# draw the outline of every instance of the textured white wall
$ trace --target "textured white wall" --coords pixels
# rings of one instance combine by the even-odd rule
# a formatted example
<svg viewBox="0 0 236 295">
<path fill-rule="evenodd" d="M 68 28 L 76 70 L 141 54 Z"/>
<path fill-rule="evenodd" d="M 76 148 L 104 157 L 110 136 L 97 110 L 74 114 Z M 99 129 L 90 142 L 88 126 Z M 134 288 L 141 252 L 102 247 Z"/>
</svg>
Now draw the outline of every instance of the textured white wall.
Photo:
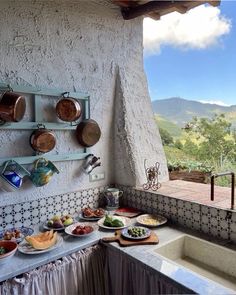
<svg viewBox="0 0 236 295">
<path fill-rule="evenodd" d="M 28 179 L 19 191 L 14 193 L 8 193 L 0 192 L 0 205 L 15 203 L 42 198 L 48 196 L 116 182 L 122 184 L 136 185 L 145 182 L 143 163 L 144 158 L 148 158 L 150 164 L 160 160 L 162 164 L 162 181 L 167 179 L 166 163 L 157 129 L 153 120 L 145 75 L 143 70 L 142 49 L 142 19 L 137 19 L 130 21 L 123 21 L 118 8 L 106 1 L 0 1 L 1 16 L 0 21 L 0 80 L 22 85 L 37 86 L 87 92 L 91 95 L 91 117 L 99 123 L 102 131 L 101 140 L 89 151 L 101 157 L 102 166 L 93 171 L 106 171 L 106 180 L 90 183 L 87 175 L 80 173 L 82 161 L 61 162 L 56 164 L 61 173 L 55 176 L 49 184 L 41 188 L 35 188 Z M 32 154 L 27 140 L 32 132 L 26 131 L 6 131 L 0 130 L 0 157 L 9 156 L 22 156 Z M 63 153 L 76 151 L 79 147 L 71 133 L 65 132 L 57 132 L 57 148 L 50 153 Z M 46 110 L 53 112 L 56 100 L 45 100 L 44 105 Z M 24 120 L 31 116 L 29 110 Z"/>
</svg>

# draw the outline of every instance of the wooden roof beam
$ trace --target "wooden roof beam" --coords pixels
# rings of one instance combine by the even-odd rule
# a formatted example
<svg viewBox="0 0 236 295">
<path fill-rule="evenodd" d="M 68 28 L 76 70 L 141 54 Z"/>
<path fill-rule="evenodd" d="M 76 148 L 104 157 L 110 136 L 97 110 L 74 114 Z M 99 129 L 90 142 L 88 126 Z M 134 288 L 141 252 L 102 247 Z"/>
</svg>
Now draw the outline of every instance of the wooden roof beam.
<svg viewBox="0 0 236 295">
<path fill-rule="evenodd" d="M 216 7 L 219 6 L 221 1 L 220 0 L 218 1 L 208 1 L 206 2 L 212 6 Z"/>
<path fill-rule="evenodd" d="M 188 9 L 188 7 L 182 5 L 180 6 L 174 6 L 175 10 L 176 11 L 182 14 L 186 13 Z"/>
<path fill-rule="evenodd" d="M 121 10 L 122 15 L 125 20 L 129 20 L 143 15 L 147 15 L 153 12 L 158 12 L 161 16 L 163 11 L 168 10 L 177 11 L 181 13 L 185 13 L 188 10 L 195 6 L 197 6 L 203 4 L 208 3 L 213 6 L 216 6 L 220 4 L 220 1 L 150 1 L 150 2 L 140 5 L 132 7 L 122 7 Z"/>
<path fill-rule="evenodd" d="M 155 12 L 152 12 L 147 15 L 147 16 L 155 20 L 160 20 L 160 16 L 161 17 L 159 13 Z"/>
</svg>

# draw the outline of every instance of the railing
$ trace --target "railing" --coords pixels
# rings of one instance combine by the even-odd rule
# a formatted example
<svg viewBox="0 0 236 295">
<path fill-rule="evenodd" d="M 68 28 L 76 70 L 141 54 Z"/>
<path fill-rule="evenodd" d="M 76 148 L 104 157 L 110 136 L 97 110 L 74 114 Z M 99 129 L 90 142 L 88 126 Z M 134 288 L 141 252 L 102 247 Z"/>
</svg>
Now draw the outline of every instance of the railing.
<svg viewBox="0 0 236 295">
<path fill-rule="evenodd" d="M 214 201 L 214 186 L 215 178 L 222 176 L 232 175 L 231 176 L 231 207 L 232 211 L 234 208 L 234 204 L 235 190 L 235 173 L 233 172 L 221 172 L 223 173 L 213 174 L 211 177 L 211 201 Z"/>
</svg>

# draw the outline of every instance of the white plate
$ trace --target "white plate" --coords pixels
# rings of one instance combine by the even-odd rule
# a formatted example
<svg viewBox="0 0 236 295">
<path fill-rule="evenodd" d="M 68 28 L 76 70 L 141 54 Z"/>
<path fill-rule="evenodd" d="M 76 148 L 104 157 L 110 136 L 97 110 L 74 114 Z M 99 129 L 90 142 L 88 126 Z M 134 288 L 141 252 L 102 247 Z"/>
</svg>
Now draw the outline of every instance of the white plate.
<svg viewBox="0 0 236 295">
<path fill-rule="evenodd" d="M 102 218 L 103 218 L 103 216 L 101 217 L 85 217 L 84 218 L 83 213 L 80 213 L 78 217 L 78 219 L 80 219 L 86 221 L 97 221 Z"/>
<path fill-rule="evenodd" d="M 159 215 L 149 214 L 145 214 L 138 216 L 136 219 L 137 223 L 141 224 L 142 225 L 148 227 L 156 227 L 166 223 L 167 222 L 167 218 L 163 216 Z M 152 219 L 156 220 L 156 223 L 154 224 L 149 224 L 146 220 L 148 219 Z"/>
<path fill-rule="evenodd" d="M 53 227 L 49 227 L 47 224 L 47 221 L 43 226 L 44 229 L 48 230 L 61 231 L 65 229 L 65 226 L 58 228 Z"/>
<path fill-rule="evenodd" d="M 131 220 L 129 218 L 125 217 L 117 216 L 113 216 L 114 219 L 118 219 L 124 223 L 124 226 L 120 227 L 110 227 L 106 226 L 103 224 L 105 219 L 105 217 L 104 217 L 97 222 L 98 225 L 103 228 L 108 229 L 116 229 L 114 230 L 121 229 L 127 227 L 131 225 Z"/>
<path fill-rule="evenodd" d="M 33 248 L 29 243 L 25 241 L 21 242 L 18 246 L 18 250 L 22 253 L 27 254 L 39 254 L 48 252 L 53 250 L 60 246 L 63 242 L 63 238 L 61 236 L 57 236 L 57 241 L 55 245 L 49 248 L 42 250 L 38 250 Z"/>
<path fill-rule="evenodd" d="M 131 227 L 124 228 L 121 232 L 122 236 L 129 239 L 136 240 L 142 240 L 147 238 L 150 237 L 151 233 L 151 230 L 145 227 L 139 226 L 129 226 Z M 131 236 L 128 232 L 129 228 L 130 229 L 132 228 L 138 228 L 143 229 L 145 230 L 145 234 L 141 236 L 137 237 L 135 237 Z"/>
<path fill-rule="evenodd" d="M 80 223 L 76 223 L 69 226 L 65 228 L 65 233 L 67 233 L 69 235 L 74 236 L 80 238 L 87 237 L 94 233 L 95 230 L 97 230 L 97 226 L 93 226 L 89 223 L 82 223 L 78 222 Z M 74 234 L 73 235 L 73 230 L 78 226 L 80 225 L 81 226 L 89 226 L 93 228 L 93 231 L 87 234 L 80 235 Z"/>
</svg>

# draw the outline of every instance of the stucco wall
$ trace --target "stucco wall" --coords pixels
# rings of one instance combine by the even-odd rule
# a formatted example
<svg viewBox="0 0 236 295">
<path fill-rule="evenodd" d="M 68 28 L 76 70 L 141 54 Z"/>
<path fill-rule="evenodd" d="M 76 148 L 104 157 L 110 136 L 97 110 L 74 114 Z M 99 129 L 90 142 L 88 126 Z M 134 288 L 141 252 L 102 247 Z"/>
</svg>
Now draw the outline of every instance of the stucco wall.
<svg viewBox="0 0 236 295">
<path fill-rule="evenodd" d="M 123 20 L 118 9 L 107 1 L 0 1 L 0 9 L 1 13 L 0 22 L 0 80 L 23 85 L 53 87 L 71 91 L 81 91 L 89 93 L 91 97 L 91 117 L 99 123 L 102 131 L 101 139 L 90 151 L 101 158 L 102 166 L 93 171 L 104 171 L 106 175 L 105 180 L 91 183 L 87 175 L 80 173 L 82 161 L 61 162 L 56 164 L 61 173 L 53 178 L 49 184 L 41 188 L 35 188 L 28 179 L 19 191 L 12 193 L 0 192 L 0 205 L 15 203 L 23 201 L 37 199 L 52 195 L 114 183 L 133 185 L 142 184 L 145 180 L 143 165 L 144 158 L 148 159 L 149 165 L 160 160 L 162 169 L 160 177 L 163 181 L 167 179 L 166 163 L 158 132 L 152 117 L 151 106 L 147 88 L 147 84 L 143 69 L 142 50 L 142 19 L 140 18 L 127 22 Z M 28 144 L 29 131 L 6 131 L 0 130 L 0 157 L 29 155 L 31 150 Z M 57 148 L 53 152 L 61 152 L 76 151 L 79 147 L 74 138 L 67 132 L 58 132 L 57 137 Z M 55 101 L 51 102 L 51 111 Z M 50 103 L 46 99 L 44 104 Z"/>
</svg>

